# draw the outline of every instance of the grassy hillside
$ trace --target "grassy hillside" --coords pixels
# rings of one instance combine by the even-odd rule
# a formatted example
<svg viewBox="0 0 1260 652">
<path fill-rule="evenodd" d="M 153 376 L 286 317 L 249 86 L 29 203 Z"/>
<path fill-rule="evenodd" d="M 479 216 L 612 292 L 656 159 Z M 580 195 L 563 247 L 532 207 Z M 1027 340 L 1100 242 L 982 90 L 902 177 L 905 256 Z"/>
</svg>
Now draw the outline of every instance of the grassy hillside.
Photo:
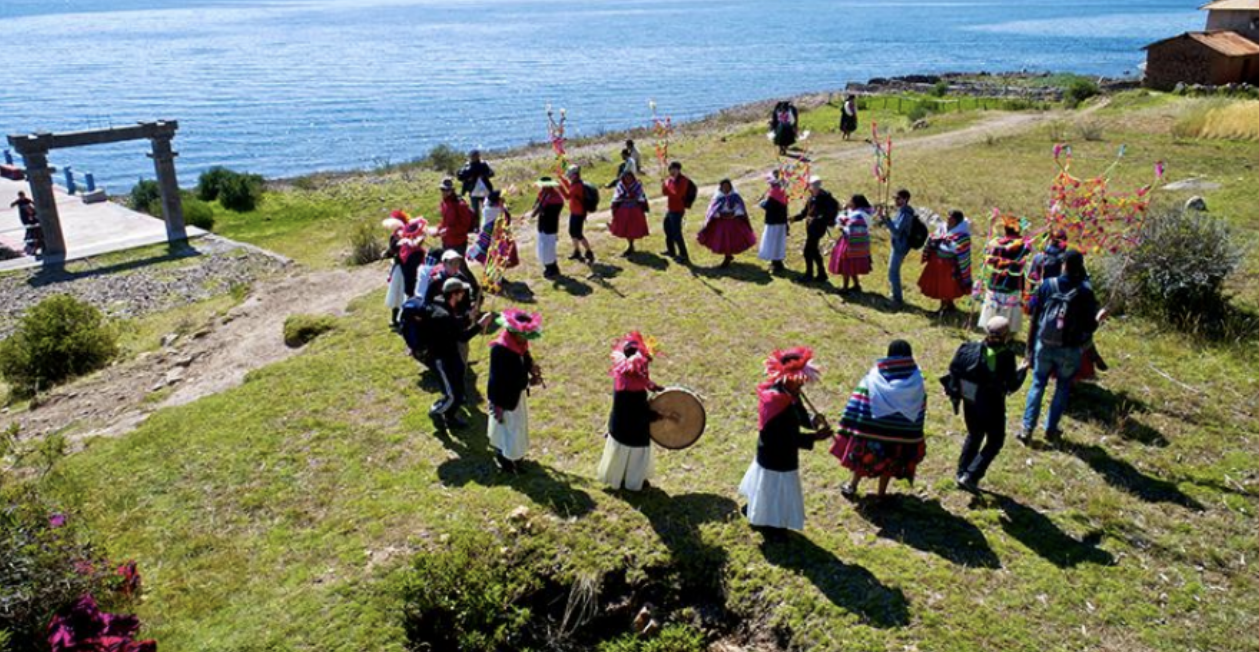
<svg viewBox="0 0 1260 652">
<path fill-rule="evenodd" d="M 562 260 L 568 279 L 545 283 L 528 247 L 515 278 L 529 282 L 547 334 L 534 347 L 549 384 L 531 397 L 531 465 L 518 477 L 497 474 L 486 442 L 484 405 L 476 407 L 472 428 L 445 438 L 434 434 L 425 413 L 435 396 L 386 324 L 383 290 L 361 298 L 336 329 L 295 358 L 254 372 L 239 388 L 157 414 L 125 438 L 94 441 L 48 478 L 49 488 L 87 519 L 112 556 L 138 559 L 147 591 L 138 615 L 166 650 L 404 650 L 397 584 L 415 553 L 437 553 L 464 530 L 484 531 L 490 556 L 522 549 L 561 591 L 596 580 L 608 591 L 664 604 L 669 621 L 696 623 L 749 647 L 824 650 L 1245 650 L 1257 647 L 1257 346 L 1254 338 L 1225 343 L 1198 340 L 1136 317 L 1112 320 L 1097 337 L 1113 368 L 1100 382 L 1076 389 L 1062 449 L 1024 448 L 1011 438 L 978 499 L 953 489 L 952 474 L 964 426 L 934 389 L 930 397 L 928 454 L 913 488 L 898 482 L 891 506 L 853 506 L 838 495 L 847 474 L 823 448 L 802 456 L 808 526 L 785 542 L 765 542 L 739 517 L 736 487 L 756 448 L 755 388 L 765 354 L 775 347 L 809 344 L 826 372 L 810 398 L 835 421 L 848 393 L 894 337 L 910 339 L 927 378 L 942 374 L 956 345 L 975 335 L 960 318 L 938 318 L 914 286 L 921 264 L 907 262 L 908 308 L 894 313 L 883 300 L 887 237 L 875 236 L 876 273 L 864 280 L 867 295 L 850 297 L 769 275 L 751 253 L 723 271 L 718 258 L 693 245 L 694 267 L 682 267 L 654 253 L 664 248 L 656 212 L 651 238 L 632 259 L 615 257 L 622 244 L 597 233 L 597 278 Z M 1116 178 L 1122 188 L 1147 182 L 1152 160 L 1166 159 L 1171 181 L 1199 175 L 1223 188 L 1201 193 L 1247 248 L 1245 267 L 1229 284 L 1252 313 L 1257 290 L 1257 143 L 1173 138 L 1179 100 L 1162 100 L 1056 119 L 1016 135 L 897 151 L 893 183 L 913 189 L 917 205 L 985 215 L 992 206 L 1037 215 L 1054 171 L 1049 149 L 1056 136 L 1073 139 L 1082 168 L 1106 167 L 1121 142 L 1129 146 Z M 639 496 L 606 492 L 593 480 L 611 397 L 607 352 L 613 338 L 632 327 L 654 334 L 665 351 L 652 370 L 659 383 L 685 385 L 704 395 L 710 423 L 700 444 L 684 452 L 658 452 L 655 487 Z M 326 179 L 270 196 L 260 212 L 219 220 L 226 234 L 276 249 L 311 265 L 333 265 L 355 219 L 375 219 L 395 206 L 433 206 L 435 173 L 401 169 L 387 174 Z M 699 129 L 670 148 L 702 183 L 765 169 L 775 158 L 758 124 Z M 823 157 L 814 167 L 838 194 L 873 190 L 867 155 Z M 495 162 L 502 177 L 523 183 L 546 165 L 545 155 Z M 601 181 L 613 169 L 606 146 L 575 151 Z M 931 134 L 976 124 L 992 116 L 966 113 L 935 119 Z M 471 371 L 484 392 L 485 341 L 476 340 Z M 819 134 L 815 147 L 859 151 L 866 146 Z M 806 125 L 834 125 L 834 106 L 805 114 Z M 793 229 L 788 266 L 800 270 L 801 229 Z M 1007 406 L 1011 431 L 1022 408 L 1022 391 Z M 1185 194 L 1165 193 L 1162 205 L 1184 202 Z M 744 196 L 755 199 L 761 184 L 743 184 Z M 693 236 L 702 219 L 693 213 L 686 226 Z"/>
</svg>

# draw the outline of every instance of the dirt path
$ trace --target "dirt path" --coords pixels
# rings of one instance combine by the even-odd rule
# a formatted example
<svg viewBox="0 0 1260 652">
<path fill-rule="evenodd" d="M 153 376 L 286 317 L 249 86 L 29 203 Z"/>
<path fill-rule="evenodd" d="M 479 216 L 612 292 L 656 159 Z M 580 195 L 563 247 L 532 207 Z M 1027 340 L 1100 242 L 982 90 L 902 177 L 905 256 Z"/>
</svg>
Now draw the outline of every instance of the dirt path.
<svg viewBox="0 0 1260 652">
<path fill-rule="evenodd" d="M 0 428 L 18 421 L 25 436 L 39 436 L 71 426 L 72 442 L 95 436 L 117 436 L 132 430 L 159 408 L 185 404 L 240 384 L 248 372 L 284 359 L 298 352 L 284 345 L 281 328 L 287 316 L 298 313 L 341 314 L 350 301 L 383 285 L 384 271 L 378 266 L 348 270 L 302 272 L 259 283 L 247 300 L 223 317 L 208 324 L 190 336 L 179 338 L 160 349 L 50 393 L 38 408 L 17 414 L 0 413 Z M 899 140 L 896 145 L 901 152 L 949 148 L 983 142 L 987 137 L 1013 133 L 1065 116 L 1062 112 L 1001 114 L 960 130 Z M 839 161 L 866 159 L 870 154 L 868 147 L 849 145 L 813 149 L 812 158 Z M 593 221 L 606 223 L 611 216 L 607 209 L 592 216 Z M 763 172 L 755 171 L 740 177 L 741 182 L 758 180 Z M 523 243 L 532 241 L 532 232 L 521 233 Z M 715 186 L 701 188 L 702 193 L 713 194 Z M 152 398 L 159 392 L 168 392 L 160 401 Z"/>
<path fill-rule="evenodd" d="M 261 283 L 242 304 L 185 337 L 179 337 L 161 349 L 117 365 L 51 393 L 38 408 L 26 412 L 0 415 L 0 428 L 18 421 L 25 436 L 40 436 L 72 425 L 71 442 L 94 436 L 116 436 L 132 430 L 159 408 L 184 404 L 240 384 L 249 371 L 277 362 L 298 352 L 283 343 L 283 322 L 294 313 L 341 314 L 350 301 L 381 286 L 384 273 L 378 265 L 365 268 L 299 273 Z M 167 392 L 162 400 L 153 400 L 157 392 Z"/>
</svg>

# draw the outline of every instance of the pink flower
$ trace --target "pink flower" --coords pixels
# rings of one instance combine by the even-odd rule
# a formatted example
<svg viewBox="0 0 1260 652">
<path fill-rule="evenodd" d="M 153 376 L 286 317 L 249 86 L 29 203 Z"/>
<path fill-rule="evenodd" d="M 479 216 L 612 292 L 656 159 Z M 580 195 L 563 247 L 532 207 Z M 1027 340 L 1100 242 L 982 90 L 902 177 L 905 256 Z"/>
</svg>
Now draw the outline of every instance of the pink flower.
<svg viewBox="0 0 1260 652">
<path fill-rule="evenodd" d="M 66 524 L 67 517 L 63 513 L 55 512 L 49 516 L 49 527 L 52 529 L 56 529 L 62 527 Z"/>
</svg>

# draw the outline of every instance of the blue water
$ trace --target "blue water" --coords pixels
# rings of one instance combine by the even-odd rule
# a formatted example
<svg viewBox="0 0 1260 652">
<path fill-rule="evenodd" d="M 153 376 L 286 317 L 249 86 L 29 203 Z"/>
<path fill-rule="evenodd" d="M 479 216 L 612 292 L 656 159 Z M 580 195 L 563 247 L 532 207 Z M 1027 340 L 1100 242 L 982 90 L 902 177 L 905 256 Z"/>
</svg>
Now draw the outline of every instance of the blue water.
<svg viewBox="0 0 1260 652">
<path fill-rule="evenodd" d="M 1204 24 L 1193 0 L 1143 0 L 1028 2 L 1021 0 L 938 1 L 810 0 L 771 3 L 748 0 L 605 0 L 590 2 L 512 0 L 0 0 L 0 129 L 4 134 L 94 128 L 159 118 L 180 120 L 178 167 L 185 186 L 209 165 L 222 164 L 274 177 L 395 163 L 421 156 L 434 145 L 497 147 L 545 138 L 544 104 L 567 107 L 572 135 L 648 124 L 650 98 L 676 120 L 698 117 L 728 105 L 808 91 L 833 89 L 874 76 L 964 70 L 1062 70 L 1111 75 L 1131 74 L 1143 58 L 1142 45 Z M 114 192 L 125 192 L 139 176 L 154 176 L 142 142 L 53 152 L 53 163 L 93 172 Z"/>
</svg>

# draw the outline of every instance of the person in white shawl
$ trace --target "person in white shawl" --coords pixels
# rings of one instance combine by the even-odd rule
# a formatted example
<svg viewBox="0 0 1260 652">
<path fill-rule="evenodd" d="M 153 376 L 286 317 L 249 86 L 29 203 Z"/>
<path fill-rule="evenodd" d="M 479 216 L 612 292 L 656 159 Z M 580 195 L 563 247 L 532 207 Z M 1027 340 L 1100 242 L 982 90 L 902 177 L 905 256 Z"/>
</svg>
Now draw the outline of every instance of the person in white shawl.
<svg viewBox="0 0 1260 652">
<path fill-rule="evenodd" d="M 887 357 L 878 361 L 853 392 L 843 413 L 831 451 L 853 475 L 849 483 L 842 487 L 841 492 L 846 498 L 855 498 L 861 478 L 874 477 L 879 479 L 878 496 L 883 499 L 891 478 L 904 479 L 913 482 L 917 465 L 925 456 L 924 425 L 926 410 L 926 394 L 923 377 L 914 359 L 911 345 L 903 340 L 895 340 L 889 345 Z"/>
</svg>

